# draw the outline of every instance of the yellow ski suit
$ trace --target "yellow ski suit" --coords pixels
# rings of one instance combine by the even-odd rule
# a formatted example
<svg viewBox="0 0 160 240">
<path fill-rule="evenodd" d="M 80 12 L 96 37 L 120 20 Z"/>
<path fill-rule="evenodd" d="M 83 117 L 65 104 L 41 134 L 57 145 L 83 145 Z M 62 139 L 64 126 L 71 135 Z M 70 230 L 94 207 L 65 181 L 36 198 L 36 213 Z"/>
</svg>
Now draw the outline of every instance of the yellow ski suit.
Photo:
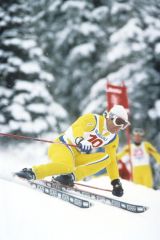
<svg viewBox="0 0 160 240">
<path fill-rule="evenodd" d="M 144 141 L 139 145 L 135 145 L 133 142 L 130 146 L 130 150 L 129 147 L 129 145 L 126 145 L 121 152 L 117 154 L 117 160 L 121 159 L 123 156 L 128 155 L 129 155 L 129 151 L 130 151 L 132 167 L 132 172 L 133 182 L 152 188 L 153 186 L 153 181 L 152 172 L 150 164 L 150 154 L 159 164 L 160 162 L 160 155 L 157 151 L 153 146 L 153 145 L 146 141 Z"/>
<path fill-rule="evenodd" d="M 74 173 L 76 181 L 78 181 L 86 177 L 94 174 L 104 168 L 106 168 L 111 180 L 119 178 L 119 174 L 118 169 L 116 158 L 116 152 L 118 145 L 119 140 L 118 135 L 112 134 L 107 130 L 106 123 L 106 119 L 103 115 L 89 114 L 85 114 L 79 118 L 62 134 L 54 141 L 60 143 L 51 144 L 48 150 L 48 154 L 50 161 L 49 163 L 36 166 L 32 168 L 35 174 L 37 179 L 41 179 L 47 176 Z M 103 152 L 94 152 L 87 154 L 80 151 L 78 147 L 71 147 L 66 144 L 75 144 L 75 139 L 78 137 L 82 137 L 91 142 L 94 148 L 102 148 Z"/>
</svg>

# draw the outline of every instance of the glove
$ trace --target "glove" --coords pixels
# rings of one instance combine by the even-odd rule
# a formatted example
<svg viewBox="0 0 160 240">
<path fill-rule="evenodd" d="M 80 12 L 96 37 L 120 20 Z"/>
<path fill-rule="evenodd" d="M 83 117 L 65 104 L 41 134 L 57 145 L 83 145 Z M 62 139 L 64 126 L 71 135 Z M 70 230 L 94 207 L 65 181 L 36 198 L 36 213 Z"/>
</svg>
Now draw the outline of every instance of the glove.
<svg viewBox="0 0 160 240">
<path fill-rule="evenodd" d="M 119 179 L 114 179 L 116 180 L 111 181 L 111 183 L 113 187 L 112 194 L 116 196 L 121 197 L 123 194 L 123 190 L 122 185 Z"/>
<path fill-rule="evenodd" d="M 83 137 L 80 137 L 76 138 L 75 142 L 76 144 L 82 152 L 89 153 L 90 152 L 92 148 L 92 144 L 87 140 L 86 141 Z"/>
</svg>

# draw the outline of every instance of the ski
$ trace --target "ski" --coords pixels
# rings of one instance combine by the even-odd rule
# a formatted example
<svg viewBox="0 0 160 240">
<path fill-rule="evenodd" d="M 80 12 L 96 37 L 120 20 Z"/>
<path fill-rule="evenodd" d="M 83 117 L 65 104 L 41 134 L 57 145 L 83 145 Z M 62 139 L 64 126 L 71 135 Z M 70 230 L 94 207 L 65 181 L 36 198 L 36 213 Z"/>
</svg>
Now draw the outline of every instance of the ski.
<svg viewBox="0 0 160 240">
<path fill-rule="evenodd" d="M 77 207 L 84 208 L 88 208 L 92 206 L 93 204 L 87 200 L 85 199 L 81 196 L 78 197 L 71 193 L 64 191 L 61 189 L 54 188 L 54 186 L 52 186 L 46 185 L 44 180 L 25 180 L 18 177 L 15 178 L 17 179 L 13 181 L 16 182 L 16 183 L 31 187 L 32 188 L 35 190 L 37 190 L 50 196 L 53 197 L 60 199 L 73 205 Z"/>
<path fill-rule="evenodd" d="M 46 185 L 43 184 L 43 181 L 31 180 L 29 181 L 28 181 L 32 188 L 39 190 L 39 191 L 49 195 L 50 196 L 60 199 L 74 205 L 75 206 L 82 208 L 88 208 L 92 206 L 92 205 L 88 200 L 84 199 L 80 196 L 81 197 L 74 196 L 73 194 L 63 191 L 63 189 L 59 189 Z"/>
<path fill-rule="evenodd" d="M 53 180 L 50 182 L 51 181 L 42 180 L 46 187 L 47 187 L 67 192 L 75 193 L 76 195 L 84 197 L 84 198 L 98 202 L 116 207 L 133 213 L 141 213 L 145 212 L 148 208 L 148 207 L 140 205 L 132 204 L 119 200 L 111 198 L 107 196 L 102 195 L 81 189 L 76 187 L 72 187 L 65 185 L 60 184 L 60 183 Z"/>
</svg>

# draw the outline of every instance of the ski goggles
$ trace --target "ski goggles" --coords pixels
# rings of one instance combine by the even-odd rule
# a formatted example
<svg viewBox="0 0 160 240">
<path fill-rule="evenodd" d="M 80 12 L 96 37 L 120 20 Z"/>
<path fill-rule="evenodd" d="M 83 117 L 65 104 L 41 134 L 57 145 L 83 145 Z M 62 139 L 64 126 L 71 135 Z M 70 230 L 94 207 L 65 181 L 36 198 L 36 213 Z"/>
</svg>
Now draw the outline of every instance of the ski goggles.
<svg viewBox="0 0 160 240">
<path fill-rule="evenodd" d="M 134 134 L 132 135 L 137 135 L 144 136 L 144 130 L 140 128 L 134 128 L 132 133 Z"/>
<path fill-rule="evenodd" d="M 131 124 L 127 121 L 126 121 L 123 119 L 111 113 L 109 114 L 109 118 L 113 121 L 114 125 L 120 127 L 123 131 L 126 127 L 127 129 L 128 124 L 129 125 Z"/>
</svg>

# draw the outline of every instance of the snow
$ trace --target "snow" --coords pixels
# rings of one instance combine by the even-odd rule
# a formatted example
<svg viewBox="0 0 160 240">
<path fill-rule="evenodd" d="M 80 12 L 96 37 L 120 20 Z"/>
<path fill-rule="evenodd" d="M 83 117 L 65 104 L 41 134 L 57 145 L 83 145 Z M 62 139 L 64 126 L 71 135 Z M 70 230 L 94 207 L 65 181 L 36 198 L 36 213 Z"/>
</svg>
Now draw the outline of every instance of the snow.
<svg viewBox="0 0 160 240">
<path fill-rule="evenodd" d="M 49 105 L 51 106 L 48 106 L 48 111 L 54 115 L 54 116 L 58 118 L 63 119 L 68 117 L 67 111 L 60 105 L 55 102 L 54 102 Z"/>
<path fill-rule="evenodd" d="M 15 120 L 22 120 L 29 121 L 31 120 L 31 116 L 30 115 L 24 108 L 24 107 L 19 104 L 12 104 L 12 105 L 7 107 L 7 109 Z"/>
<path fill-rule="evenodd" d="M 28 93 L 19 93 L 18 95 L 14 96 L 14 103 L 19 103 L 17 104 L 25 105 L 26 101 L 29 100 L 29 97 Z"/>
<path fill-rule="evenodd" d="M 158 117 L 160 117 L 160 99 L 158 99 L 155 103 L 155 107 Z"/>
<path fill-rule="evenodd" d="M 21 71 L 27 74 L 32 73 L 32 74 L 40 72 L 40 67 L 38 63 L 36 62 L 35 62 L 32 61 L 28 62 L 21 64 L 20 69 Z"/>
<path fill-rule="evenodd" d="M 76 1 L 70 0 L 72 1 L 68 1 L 62 5 L 61 10 L 63 12 L 65 12 L 71 9 L 77 10 L 84 11 L 86 7 L 86 3 L 81 1 Z"/>
<path fill-rule="evenodd" d="M 12 91 L 1 86 L 0 87 L 0 92 L 1 96 L 6 96 L 8 98 L 11 96 L 12 92 Z"/>
<path fill-rule="evenodd" d="M 7 72 L 7 71 L 10 72 L 15 72 L 15 68 L 12 67 L 7 64 L 2 64 L 1 63 L 0 68 L 1 73 L 2 71 Z"/>
<path fill-rule="evenodd" d="M 28 104 L 27 108 L 29 111 L 41 114 L 41 113 L 45 113 L 44 114 L 47 112 L 46 105 L 43 103 L 37 103 L 35 104 L 33 103 L 29 105 Z"/>
<path fill-rule="evenodd" d="M 129 48 L 127 43 L 124 42 L 120 43 L 122 42 L 118 43 L 117 44 L 108 54 L 107 57 L 107 61 L 112 62 L 113 62 L 123 57 L 127 57 L 131 54 L 132 50 Z"/>
<path fill-rule="evenodd" d="M 131 11 L 131 7 L 130 7 L 128 3 L 128 5 L 124 3 L 123 5 L 123 3 L 119 3 L 115 2 L 113 5 L 112 9 L 111 10 L 111 14 L 114 14 L 115 15 L 119 13 L 119 12 L 123 12 L 124 14 L 125 10 L 127 13 L 127 11 Z"/>
<path fill-rule="evenodd" d="M 139 240 L 143 239 L 148 240 L 159 240 L 160 204 L 160 191 L 156 191 L 124 180 L 122 180 L 125 193 L 121 199 L 130 203 L 136 203 L 148 206 L 149 208 L 145 213 L 135 214 L 113 207 L 98 203 L 89 209 L 81 209 L 70 204 L 54 198 L 13 182 L 11 176 L 12 172 L 16 171 L 24 167 L 28 167 L 34 164 L 39 164 L 48 161 L 46 152 L 48 147 L 47 143 L 20 143 L 22 144 L 15 143 L 15 145 L 11 145 L 6 148 L 1 147 L 0 156 L 0 189 L 1 193 L 0 202 L 0 224 L 1 228 L 0 235 L 0 240 L 32 240 L 39 239 L 37 240 L 70 239 L 78 239 L 76 240 L 89 239 L 96 240 L 100 238 L 102 240 L 110 239 L 115 240 Z M 110 188 L 109 178 L 105 177 L 93 178 L 86 183 L 96 186 Z"/>
<path fill-rule="evenodd" d="M 15 66 L 20 66 L 22 64 L 22 60 L 20 58 L 16 57 L 11 57 L 8 59 L 8 63 L 9 63 Z"/>
<path fill-rule="evenodd" d="M 107 6 L 102 6 L 100 7 L 99 7 L 93 10 L 92 13 L 92 18 L 98 21 L 105 20 L 107 17 L 109 13 L 109 10 Z"/>
<path fill-rule="evenodd" d="M 156 54 L 160 54 L 160 43 L 157 43 L 155 47 L 155 52 Z"/>
<path fill-rule="evenodd" d="M 147 41 L 151 43 L 157 41 L 155 40 L 159 39 L 160 35 L 159 28 L 158 29 L 154 29 L 156 28 L 151 26 L 150 27 L 149 26 L 145 32 L 145 37 L 147 40 Z"/>
<path fill-rule="evenodd" d="M 24 91 L 24 90 L 30 93 L 29 98 L 31 99 L 38 96 L 41 97 L 42 97 L 48 101 L 52 101 L 53 99 L 52 100 L 51 96 L 47 90 L 46 91 L 45 85 L 44 83 L 40 83 L 38 80 L 33 83 L 33 82 L 31 83 L 26 81 L 22 81 L 18 79 L 16 82 L 15 87 L 14 85 L 15 90 L 20 91 Z"/>
<path fill-rule="evenodd" d="M 160 20 L 157 18 L 147 15 L 145 17 L 145 22 L 148 26 L 149 27 L 145 30 L 144 35 L 147 41 L 150 42 L 154 42 L 158 39 L 159 39 L 160 34 L 159 32 Z"/>
<path fill-rule="evenodd" d="M 34 47 L 30 53 L 30 55 L 31 57 L 36 56 L 41 57 L 43 54 L 43 52 L 41 48 L 35 47 Z"/>
<path fill-rule="evenodd" d="M 80 30 L 79 28 L 80 33 L 84 35 L 85 36 L 89 36 L 92 32 L 93 34 L 97 34 L 101 35 L 99 37 L 103 35 L 103 32 L 101 32 L 99 27 L 96 25 L 89 22 L 85 22 L 80 25 Z"/>
<path fill-rule="evenodd" d="M 21 131 L 24 132 L 30 133 L 30 134 L 34 132 L 37 134 L 38 134 L 42 131 L 43 131 L 47 130 L 48 127 L 46 121 L 45 123 L 44 118 L 40 117 L 31 122 L 25 122 L 22 124 L 20 126 Z"/>
<path fill-rule="evenodd" d="M 155 101 L 155 105 L 154 108 L 153 108 L 148 111 L 148 115 L 149 115 L 151 119 L 155 119 L 160 117 L 160 99 L 158 99 Z"/>
<path fill-rule="evenodd" d="M 102 112 L 104 111 L 106 106 L 103 106 L 104 98 L 105 97 L 101 96 L 100 97 L 96 97 L 96 98 L 91 100 L 93 101 L 89 103 L 86 107 L 86 108 L 83 109 L 83 114 L 97 112 L 95 113 L 99 113 L 100 111 Z M 97 108 L 97 109 L 95 112 L 95 105 Z"/>
<path fill-rule="evenodd" d="M 32 48 L 36 46 L 36 42 L 34 40 L 28 39 L 30 40 L 24 40 L 24 38 L 22 42 L 22 39 L 16 38 L 11 38 L 13 39 L 8 39 L 4 40 L 4 43 L 6 46 L 11 45 L 18 45 L 22 48 L 24 49 L 28 49 Z M 15 21 L 15 18 L 14 19 Z"/>
<path fill-rule="evenodd" d="M 101 79 L 96 83 L 95 83 L 91 89 L 90 93 L 91 91 L 91 95 L 93 98 L 99 94 L 97 93 L 105 89 L 106 89 L 106 81 L 107 83 L 106 78 L 103 79 Z"/>
<path fill-rule="evenodd" d="M 112 43 L 116 43 L 120 41 L 125 41 L 131 39 L 136 39 L 140 41 L 144 40 L 143 39 L 143 34 L 142 34 L 143 32 L 138 25 L 139 23 L 138 19 L 132 19 L 128 21 L 125 26 L 121 28 L 121 29 L 117 31 L 113 34 L 112 33 L 111 39 L 110 39 Z"/>
<path fill-rule="evenodd" d="M 106 83 L 106 79 L 104 78 L 105 79 L 100 79 L 98 82 L 93 85 L 90 91 L 90 95 L 88 97 L 89 100 L 87 101 L 90 103 L 86 104 L 85 99 L 82 106 L 82 112 L 83 114 L 88 113 L 94 112 L 95 113 L 102 113 L 105 109 L 106 111 L 106 95 L 105 91 Z M 96 109 L 95 111 L 95 107 L 96 105 Z M 104 92 L 103 93 L 103 94 L 100 93 Z"/>
<path fill-rule="evenodd" d="M 0 115 L 0 122 L 3 123 L 5 122 L 5 119 L 3 115 Z"/>
<path fill-rule="evenodd" d="M 57 8 L 61 3 L 61 1 L 55 1 L 57 2 L 53 2 L 49 7 L 49 12 L 53 12 L 57 10 Z"/>
<path fill-rule="evenodd" d="M 62 132 L 66 124 L 65 119 L 68 119 L 68 113 L 60 104 L 56 103 L 52 95 L 48 91 L 45 85 L 45 81 L 39 82 L 37 78 L 34 83 L 19 79 L 18 78 L 14 86 L 14 90 L 16 91 L 16 95 L 12 98 L 12 105 L 9 105 L 8 98 L 4 98 L 1 100 L 1 104 L 5 105 L 6 112 L 9 112 L 12 118 L 7 125 L 4 125 L 5 116 L 0 118 L 1 122 L 0 126 L 3 132 L 22 131 L 26 133 L 39 134 L 48 130 L 49 127 L 56 128 L 53 130 L 57 131 L 57 122 L 60 120 L 58 127 Z M 9 97 L 13 94 L 11 90 L 6 90 L 2 87 L 0 87 L 0 93 L 2 97 L 4 96 Z M 44 72 L 40 76 L 49 82 L 52 78 L 53 80 L 53 76 Z M 31 117 L 32 113 L 37 114 L 36 118 Z"/>
<path fill-rule="evenodd" d="M 92 43 L 86 43 L 79 45 L 73 48 L 73 49 L 70 54 L 70 58 L 71 60 L 75 60 L 75 58 L 84 57 L 89 57 L 95 50 L 95 45 Z"/>
<path fill-rule="evenodd" d="M 58 48 L 59 48 L 64 45 L 66 41 L 69 37 L 71 35 L 72 29 L 68 28 L 65 28 L 61 30 L 56 33 L 56 39 L 57 39 L 56 43 L 55 43 Z"/>
<path fill-rule="evenodd" d="M 145 35 L 144 31 L 139 27 L 140 23 L 138 19 L 134 18 L 130 20 L 124 25 L 124 26 L 110 36 L 110 41 L 114 47 L 112 47 L 107 56 L 107 60 L 110 62 L 113 62 L 123 57 L 128 57 L 131 53 L 132 52 L 141 52 L 147 49 L 147 45 L 144 42 Z M 134 40 L 133 42 L 132 40 L 133 38 Z"/>
<path fill-rule="evenodd" d="M 44 79 L 48 82 L 53 82 L 54 80 L 54 79 L 53 75 L 44 71 L 41 71 L 41 73 L 40 78 L 43 79 Z"/>
</svg>

